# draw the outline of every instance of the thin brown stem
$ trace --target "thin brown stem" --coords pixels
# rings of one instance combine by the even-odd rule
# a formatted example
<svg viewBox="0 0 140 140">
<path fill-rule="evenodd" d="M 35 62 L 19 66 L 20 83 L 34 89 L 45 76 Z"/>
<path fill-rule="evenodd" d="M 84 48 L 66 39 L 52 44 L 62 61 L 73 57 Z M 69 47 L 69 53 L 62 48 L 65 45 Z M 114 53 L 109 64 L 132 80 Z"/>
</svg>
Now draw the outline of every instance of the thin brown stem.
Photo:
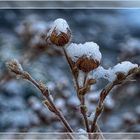
<svg viewBox="0 0 140 140">
<path fill-rule="evenodd" d="M 94 119 L 93 120 L 91 128 L 91 132 L 95 132 L 96 127 L 97 123 L 97 121 L 103 110 L 103 104 L 106 97 L 115 85 L 116 84 L 112 83 L 108 85 L 101 91 L 98 103 L 96 108 L 95 115 Z"/>
<path fill-rule="evenodd" d="M 76 85 L 76 89 L 77 95 L 81 103 L 81 108 L 80 106 L 82 116 L 83 116 L 84 123 L 86 128 L 87 132 L 90 132 L 89 123 L 88 122 L 87 115 L 86 112 L 87 114 L 87 109 L 85 103 L 85 99 L 84 95 L 81 95 L 80 97 L 79 93 L 80 85 L 79 87 L 78 79 L 77 75 L 74 73 L 74 69 L 69 57 L 68 56 L 66 51 L 65 48 L 63 48 L 64 54 L 68 63 L 74 79 Z M 84 78 L 83 87 L 86 85 L 87 75 L 89 74 L 86 73 Z"/>
<path fill-rule="evenodd" d="M 47 100 L 53 109 L 55 114 L 56 114 L 61 121 L 65 127 L 67 131 L 68 132 L 72 133 L 73 131 L 69 124 L 66 120 L 62 113 L 61 113 L 59 109 L 57 109 L 57 108 L 50 97 L 48 89 L 43 86 L 44 85 L 41 86 L 36 80 L 32 78 L 30 74 L 26 72 L 25 71 L 23 77 L 27 80 L 31 82 L 34 86 L 38 88 Z M 70 138 L 72 138 L 74 137 L 70 134 L 69 133 Z"/>
<path fill-rule="evenodd" d="M 89 125 L 87 117 L 87 109 L 85 103 L 85 99 L 83 95 L 81 98 L 81 113 L 83 116 L 83 118 L 86 129 L 87 132 L 90 132 Z"/>
<path fill-rule="evenodd" d="M 80 90 L 79 89 L 79 85 L 78 80 L 75 73 L 74 72 L 73 65 L 69 57 L 68 56 L 66 51 L 64 47 L 63 46 L 63 51 L 65 56 L 68 63 L 73 76 L 76 86 L 76 91 Z"/>
<path fill-rule="evenodd" d="M 84 78 L 83 86 L 85 86 L 87 80 L 88 74 L 89 73 L 85 73 Z"/>
</svg>

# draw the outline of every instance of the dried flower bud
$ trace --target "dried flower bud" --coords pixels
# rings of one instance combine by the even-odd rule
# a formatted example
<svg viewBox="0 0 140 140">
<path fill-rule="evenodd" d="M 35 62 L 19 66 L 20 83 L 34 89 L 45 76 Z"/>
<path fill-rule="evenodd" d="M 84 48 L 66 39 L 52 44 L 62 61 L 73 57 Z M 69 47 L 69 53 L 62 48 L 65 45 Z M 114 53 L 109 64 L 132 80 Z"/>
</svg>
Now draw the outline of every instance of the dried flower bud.
<svg viewBox="0 0 140 140">
<path fill-rule="evenodd" d="M 61 32 L 59 35 L 56 30 L 54 30 L 51 35 L 50 37 L 50 41 L 57 46 L 65 46 L 65 45 L 69 43 L 67 42 L 69 42 L 71 37 L 71 33 L 69 29 L 67 33 Z"/>
<path fill-rule="evenodd" d="M 10 71 L 14 73 L 19 75 L 23 72 L 23 68 L 22 67 L 18 61 L 19 60 L 13 59 L 9 61 L 6 63 L 6 65 Z"/>
<path fill-rule="evenodd" d="M 128 61 L 124 61 L 124 62 L 119 63 L 112 68 L 112 70 L 116 76 L 116 81 L 117 79 L 119 83 L 120 82 L 126 79 L 128 75 L 134 74 L 137 70 L 138 72 L 138 65 L 136 64 L 134 64 Z"/>
<path fill-rule="evenodd" d="M 101 59 L 102 55 L 101 57 L 101 54 L 99 50 L 99 46 L 96 43 L 92 42 L 87 42 L 83 44 L 77 44 L 73 43 L 68 46 L 67 48 L 67 52 L 68 54 L 71 58 L 74 63 L 75 61 L 75 63 L 78 68 L 79 69 L 86 73 L 91 71 L 95 69 L 99 66 Z"/>
<path fill-rule="evenodd" d="M 69 28 L 69 26 L 65 20 L 64 19 L 60 19 L 60 18 L 56 20 L 55 20 L 49 32 L 50 39 L 51 43 L 55 44 L 57 46 L 62 46 L 60 47 L 67 45 L 71 38 L 71 32 Z"/>
<path fill-rule="evenodd" d="M 90 58 L 82 57 L 78 59 L 76 63 L 76 64 L 79 69 L 80 70 L 81 70 L 86 73 L 92 71 L 92 70 L 97 68 L 99 66 L 99 62 L 92 59 Z"/>
<path fill-rule="evenodd" d="M 118 81 L 122 81 L 126 79 L 126 75 L 124 73 L 118 72 L 117 74 L 116 72 L 117 79 Z"/>
</svg>

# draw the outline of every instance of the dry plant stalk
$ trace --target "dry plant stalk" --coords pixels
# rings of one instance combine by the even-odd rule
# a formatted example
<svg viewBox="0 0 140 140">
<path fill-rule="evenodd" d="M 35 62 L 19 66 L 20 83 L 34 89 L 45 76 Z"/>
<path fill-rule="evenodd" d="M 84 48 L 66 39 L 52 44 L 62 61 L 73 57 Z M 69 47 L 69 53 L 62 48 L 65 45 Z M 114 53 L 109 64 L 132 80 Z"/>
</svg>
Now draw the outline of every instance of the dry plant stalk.
<svg viewBox="0 0 140 140">
<path fill-rule="evenodd" d="M 67 131 L 67 132 L 71 132 L 72 134 L 73 130 L 72 129 L 59 109 L 56 107 L 52 100 L 48 89 L 43 83 L 39 82 L 38 82 L 27 72 L 22 69 L 22 67 L 17 60 L 13 59 L 14 60 L 9 60 L 11 61 L 7 62 L 7 66 L 10 71 L 18 76 L 19 76 L 28 81 L 32 83 L 35 87 L 39 89 L 44 97 L 45 98 L 44 103 L 48 108 L 48 109 L 56 115 L 61 121 L 65 127 Z M 74 137 L 70 134 L 69 133 L 70 138 L 72 138 Z"/>
<path fill-rule="evenodd" d="M 137 64 L 133 64 L 130 62 L 126 61 L 118 64 L 112 68 L 111 68 L 107 70 L 100 66 L 101 58 L 102 57 L 97 44 L 93 42 L 87 42 L 84 44 L 79 44 L 71 43 L 69 46 L 69 43 L 71 39 L 71 32 L 69 27 L 66 21 L 62 19 L 58 19 L 54 21 L 54 22 L 47 35 L 47 40 L 45 41 L 52 43 L 52 45 L 56 45 L 58 47 L 63 49 L 63 52 L 71 71 L 74 80 L 74 84 L 78 99 L 79 99 L 80 103 L 80 112 L 83 118 L 83 120 L 86 130 L 89 139 L 104 139 L 104 138 L 101 131 L 99 126 L 98 126 L 97 122 L 100 116 L 103 111 L 104 105 L 104 101 L 114 86 L 124 83 L 124 82 L 129 80 L 129 77 L 138 72 L 139 68 Z M 36 87 L 40 90 L 45 99 L 43 102 L 49 110 L 53 113 L 58 117 L 65 127 L 68 133 L 70 138 L 72 139 L 74 138 L 72 134 L 70 133 L 73 133 L 73 129 L 72 129 L 62 113 L 56 106 L 51 98 L 51 95 L 48 88 L 42 83 L 41 82 L 37 82 L 29 73 L 23 70 L 21 66 L 17 60 L 10 60 L 7 64 L 8 69 L 15 74 L 30 82 Z M 88 110 L 88 109 L 85 103 L 85 97 L 88 93 L 90 91 L 90 87 L 96 83 L 98 79 L 99 78 L 104 78 L 108 80 L 109 84 L 102 90 L 100 94 L 98 103 L 96 108 L 94 117 L 92 123 L 93 124 L 90 124 L 87 116 Z M 81 71 L 83 75 L 83 80 L 79 81 L 79 78 Z M 90 76 L 92 71 L 93 73 L 94 71 L 92 78 Z"/>
</svg>

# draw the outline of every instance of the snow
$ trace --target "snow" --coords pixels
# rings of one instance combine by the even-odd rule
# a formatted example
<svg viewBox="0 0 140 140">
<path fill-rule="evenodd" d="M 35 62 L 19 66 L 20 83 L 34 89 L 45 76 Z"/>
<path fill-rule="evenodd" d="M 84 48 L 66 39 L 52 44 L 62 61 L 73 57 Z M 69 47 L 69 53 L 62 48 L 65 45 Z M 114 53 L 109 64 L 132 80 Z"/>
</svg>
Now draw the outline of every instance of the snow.
<svg viewBox="0 0 140 140">
<path fill-rule="evenodd" d="M 80 87 L 83 87 L 85 74 L 83 71 L 79 70 L 78 81 Z"/>
<path fill-rule="evenodd" d="M 93 78 L 98 79 L 103 78 L 111 82 L 112 81 L 114 80 L 114 75 L 115 77 L 114 71 L 113 73 L 112 69 L 108 68 L 110 69 L 105 69 L 101 66 L 100 65 L 97 69 L 96 68 L 94 72 L 93 70 Z"/>
<path fill-rule="evenodd" d="M 112 70 L 116 73 L 120 72 L 125 74 L 126 76 L 130 70 L 134 68 L 138 68 L 138 65 L 136 64 L 134 64 L 128 61 L 123 61 L 125 62 L 118 63 L 118 64 L 114 66 Z"/>
<path fill-rule="evenodd" d="M 69 29 L 69 25 L 67 24 L 66 20 L 62 19 L 63 18 L 60 18 L 56 19 L 53 23 L 49 32 L 49 36 L 54 30 L 58 33 L 58 36 L 61 32 L 66 33 L 67 33 L 68 29 Z"/>
<path fill-rule="evenodd" d="M 128 61 L 124 61 L 124 62 L 119 63 L 112 68 L 106 69 L 105 69 L 101 66 L 100 66 L 94 71 L 93 72 L 93 78 L 98 79 L 102 78 L 106 79 L 111 82 L 115 80 L 116 78 L 116 74 L 118 73 L 122 73 L 126 76 L 129 72 L 131 70 L 135 68 L 138 68 L 138 65 L 136 64 L 134 64 Z"/>
<path fill-rule="evenodd" d="M 78 59 L 78 58 L 82 57 L 86 57 L 90 59 L 96 60 L 100 62 L 102 56 L 100 51 L 99 48 L 99 47 L 96 43 L 92 42 L 87 42 L 83 44 L 81 44 L 71 43 L 66 49 L 69 56 L 71 57 L 72 61 L 76 62 Z"/>
</svg>

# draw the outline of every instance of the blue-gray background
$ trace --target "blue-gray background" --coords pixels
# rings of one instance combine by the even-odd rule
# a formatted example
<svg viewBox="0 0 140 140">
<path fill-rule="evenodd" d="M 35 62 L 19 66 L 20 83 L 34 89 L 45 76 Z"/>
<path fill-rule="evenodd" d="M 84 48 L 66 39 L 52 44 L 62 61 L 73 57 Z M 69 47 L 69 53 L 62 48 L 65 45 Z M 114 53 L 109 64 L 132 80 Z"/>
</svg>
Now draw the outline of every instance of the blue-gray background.
<svg viewBox="0 0 140 140">
<path fill-rule="evenodd" d="M 20 9 L 14 10 L 0 10 L 0 76 L 2 81 L 6 70 L 4 64 L 7 59 L 16 57 L 18 58 L 23 56 L 26 52 L 26 46 L 18 35 L 15 29 L 28 17 L 31 21 L 34 16 L 40 21 L 51 23 L 57 18 L 65 18 L 69 24 L 72 31 L 72 42 L 83 43 L 87 41 L 94 41 L 99 45 L 102 53 L 102 65 L 107 68 L 123 60 L 129 60 L 132 62 L 140 64 L 139 58 L 140 54 L 140 9 L 116 9 L 88 9 L 67 9 L 33 10 L 24 10 Z M 24 132 L 29 131 L 33 132 L 44 131 L 46 132 L 63 131 L 63 128 L 56 118 L 45 108 L 41 104 L 41 100 L 42 98 L 37 90 L 32 86 L 21 80 L 16 80 L 12 79 L 0 84 L 0 131 L 22 131 Z M 64 58 L 60 55 L 48 55 L 47 53 L 38 57 L 27 65 L 24 66 L 36 79 L 41 80 L 48 84 L 52 91 L 52 93 L 56 100 L 56 104 L 61 108 L 73 128 L 78 132 L 78 129 L 83 127 L 81 117 L 78 112 L 78 101 L 72 85 L 70 72 L 68 71 L 68 67 Z M 100 121 L 100 124 L 102 131 L 107 132 L 113 131 L 118 132 L 123 131 L 140 132 L 140 91 L 139 84 L 140 78 L 138 74 L 136 77 L 136 81 L 130 82 L 114 90 L 112 94 L 109 98 L 106 104 L 105 110 Z M 92 95 L 97 91 L 105 84 L 100 83 L 94 90 L 95 91 L 88 96 L 91 96 L 87 99 L 90 103 L 89 106 L 90 110 L 94 110 L 97 94 Z M 40 112 L 35 111 L 36 107 Z M 33 106 L 29 103 L 33 101 Z"/>
</svg>

